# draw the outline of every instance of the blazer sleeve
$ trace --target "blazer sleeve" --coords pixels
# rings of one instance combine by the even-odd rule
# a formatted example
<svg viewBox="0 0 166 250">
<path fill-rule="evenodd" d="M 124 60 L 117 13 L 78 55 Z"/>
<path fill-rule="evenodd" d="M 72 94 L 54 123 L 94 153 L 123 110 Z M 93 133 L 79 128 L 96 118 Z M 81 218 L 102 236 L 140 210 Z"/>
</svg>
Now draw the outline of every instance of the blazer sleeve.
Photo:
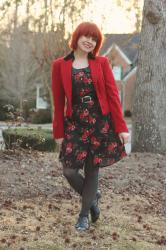
<svg viewBox="0 0 166 250">
<path fill-rule="evenodd" d="M 65 137 L 64 136 L 64 110 L 65 96 L 64 91 L 61 80 L 60 71 L 60 64 L 58 60 L 56 60 L 52 62 L 52 88 L 53 106 L 53 124 L 52 122 L 53 130 L 53 137 L 56 139 Z"/>
<path fill-rule="evenodd" d="M 108 59 L 105 57 L 103 70 L 104 74 L 106 90 L 107 95 L 108 99 L 109 106 L 111 114 L 113 125 L 116 133 L 127 132 L 128 132 L 128 129 L 125 121 L 123 117 L 122 107 L 121 106 L 120 99 L 118 91 L 116 84 L 111 67 L 110 66 Z"/>
</svg>

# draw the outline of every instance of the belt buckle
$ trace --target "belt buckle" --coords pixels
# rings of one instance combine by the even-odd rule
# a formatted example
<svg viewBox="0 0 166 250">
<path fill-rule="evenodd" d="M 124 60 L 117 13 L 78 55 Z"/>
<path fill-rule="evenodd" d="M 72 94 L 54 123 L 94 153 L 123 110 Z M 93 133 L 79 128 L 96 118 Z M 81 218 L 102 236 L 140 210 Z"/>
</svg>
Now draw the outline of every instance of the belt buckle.
<svg viewBox="0 0 166 250">
<path fill-rule="evenodd" d="M 81 97 L 83 98 L 81 99 L 83 103 L 87 103 L 91 101 L 92 100 L 91 96 L 83 96 L 85 97 Z M 89 100 L 88 101 L 84 101 L 84 98 L 89 98 Z"/>
</svg>

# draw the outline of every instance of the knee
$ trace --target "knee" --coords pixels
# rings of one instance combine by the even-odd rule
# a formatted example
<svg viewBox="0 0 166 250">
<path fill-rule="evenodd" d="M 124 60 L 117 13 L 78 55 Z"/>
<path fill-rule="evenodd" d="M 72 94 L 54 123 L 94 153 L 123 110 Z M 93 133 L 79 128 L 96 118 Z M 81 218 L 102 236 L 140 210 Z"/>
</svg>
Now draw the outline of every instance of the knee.
<svg viewBox="0 0 166 250">
<path fill-rule="evenodd" d="M 66 179 L 69 174 L 69 172 L 67 168 L 63 168 L 63 175 L 64 177 L 65 175 Z"/>
<path fill-rule="evenodd" d="M 65 168 L 64 166 L 63 170 L 63 174 L 67 179 L 71 179 L 75 174 L 75 170 L 73 169 Z"/>
</svg>

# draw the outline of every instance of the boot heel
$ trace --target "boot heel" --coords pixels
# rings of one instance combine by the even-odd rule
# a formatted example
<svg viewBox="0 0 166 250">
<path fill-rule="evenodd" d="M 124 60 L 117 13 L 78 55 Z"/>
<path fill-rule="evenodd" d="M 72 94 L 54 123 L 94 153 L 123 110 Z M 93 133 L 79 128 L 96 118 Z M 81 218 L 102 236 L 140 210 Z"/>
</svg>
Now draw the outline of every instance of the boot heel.
<svg viewBox="0 0 166 250">
<path fill-rule="evenodd" d="M 90 211 L 91 216 L 91 220 L 94 224 L 99 218 L 100 214 L 100 210 L 98 206 L 98 201 L 101 197 L 101 194 L 99 190 L 98 190 L 96 195 L 96 199 L 94 204 L 91 206 Z"/>
</svg>

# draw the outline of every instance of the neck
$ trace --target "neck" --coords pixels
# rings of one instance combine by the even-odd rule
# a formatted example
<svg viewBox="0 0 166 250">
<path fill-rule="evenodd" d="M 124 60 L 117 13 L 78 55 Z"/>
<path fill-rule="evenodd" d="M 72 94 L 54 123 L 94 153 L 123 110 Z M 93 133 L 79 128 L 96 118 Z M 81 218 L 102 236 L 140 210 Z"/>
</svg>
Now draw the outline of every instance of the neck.
<svg viewBox="0 0 166 250">
<path fill-rule="evenodd" d="M 78 58 L 87 59 L 88 55 L 88 53 L 83 51 L 78 48 L 74 51 L 74 57 L 78 59 Z"/>
</svg>

